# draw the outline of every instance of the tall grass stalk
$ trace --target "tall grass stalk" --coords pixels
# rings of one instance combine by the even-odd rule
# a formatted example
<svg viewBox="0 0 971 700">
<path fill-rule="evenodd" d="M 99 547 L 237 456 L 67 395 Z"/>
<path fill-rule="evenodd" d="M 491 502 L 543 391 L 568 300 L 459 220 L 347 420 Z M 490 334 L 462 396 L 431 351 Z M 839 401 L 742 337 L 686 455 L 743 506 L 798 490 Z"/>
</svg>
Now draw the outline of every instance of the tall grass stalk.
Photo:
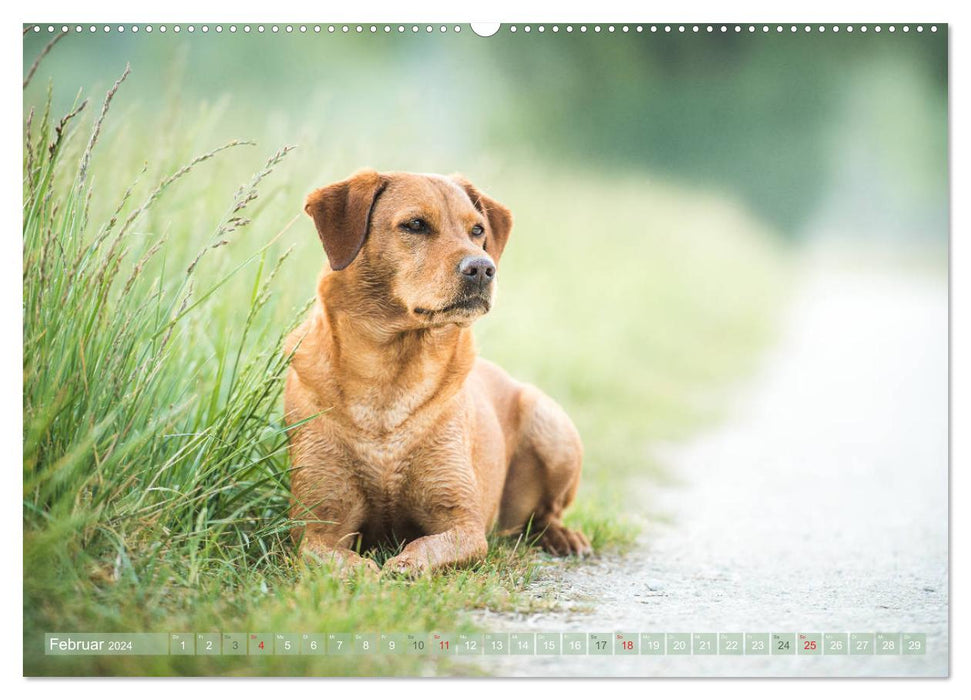
<svg viewBox="0 0 971 700">
<path fill-rule="evenodd" d="M 232 235 L 247 224 L 245 210 L 259 195 L 258 186 L 282 161 L 291 148 L 279 150 L 227 206 L 227 216 L 211 223 L 213 234 L 187 270 L 169 263 L 164 238 L 146 246 L 133 235 L 133 225 L 150 210 L 164 205 L 166 191 L 210 159 L 251 142 L 233 141 L 200 155 L 158 183 L 141 205 L 133 206 L 129 187 L 108 222 L 90 221 L 88 202 L 99 194 L 88 175 L 105 119 L 130 70 L 126 70 L 106 95 L 79 161 L 64 160 L 62 142 L 71 137 L 86 99 L 55 123 L 50 117 L 51 92 L 39 123 L 32 111 L 25 130 L 23 260 L 24 388 L 23 483 L 26 589 L 25 612 L 33 612 L 44 594 L 86 574 L 102 575 L 106 582 L 149 576 L 168 558 L 191 562 L 184 580 L 188 586 L 215 571 L 246 569 L 283 552 L 288 479 L 285 456 L 286 437 L 277 406 L 287 359 L 280 352 L 280 331 L 273 337 L 257 322 L 270 296 L 270 285 L 287 255 L 267 261 L 268 244 L 216 282 L 198 278 L 199 261 L 206 252 L 233 241 Z M 205 356 L 193 348 L 194 321 L 206 315 L 207 305 L 231 277 L 252 273 L 252 294 L 243 327 Z"/>
</svg>

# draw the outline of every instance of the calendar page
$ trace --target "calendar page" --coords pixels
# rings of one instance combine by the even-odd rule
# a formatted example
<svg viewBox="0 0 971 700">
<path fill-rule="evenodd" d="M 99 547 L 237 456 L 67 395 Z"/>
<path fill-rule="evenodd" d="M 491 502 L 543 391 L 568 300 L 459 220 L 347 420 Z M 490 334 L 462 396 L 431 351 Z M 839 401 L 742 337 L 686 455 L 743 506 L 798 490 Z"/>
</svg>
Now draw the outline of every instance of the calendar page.
<svg viewBox="0 0 971 700">
<path fill-rule="evenodd" d="M 27 676 L 943 677 L 949 675 L 949 27 L 947 23 L 329 22 L 308 16 L 306 22 L 25 23 L 22 27 L 23 673 Z"/>
</svg>

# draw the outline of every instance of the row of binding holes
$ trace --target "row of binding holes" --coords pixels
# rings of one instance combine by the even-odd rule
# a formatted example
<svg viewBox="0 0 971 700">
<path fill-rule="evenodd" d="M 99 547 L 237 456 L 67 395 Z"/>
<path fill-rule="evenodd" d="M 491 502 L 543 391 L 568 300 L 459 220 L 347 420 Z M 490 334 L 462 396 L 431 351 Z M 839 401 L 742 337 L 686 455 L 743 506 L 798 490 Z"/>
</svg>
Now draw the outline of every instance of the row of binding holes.
<svg viewBox="0 0 971 700">
<path fill-rule="evenodd" d="M 119 26 L 103 25 L 73 26 L 63 25 L 59 27 L 47 25 L 47 32 L 52 33 L 56 31 L 81 33 L 86 30 L 90 33 L 102 32 L 107 33 L 114 31 L 121 33 L 128 31 L 135 33 L 142 31 L 148 33 L 155 31 L 163 33 L 170 31 L 177 33 L 185 32 L 192 33 L 198 32 L 205 33 L 213 32 L 246 33 L 295 33 L 322 33 L 390 33 L 395 32 L 402 33 L 437 32 L 444 33 L 451 31 L 458 33 L 462 31 L 459 25 L 450 26 L 444 25 L 283 25 L 210 25 L 171 25 L 142 25 Z M 32 27 L 35 33 L 42 31 L 41 26 L 37 25 Z"/>
<path fill-rule="evenodd" d="M 623 25 L 619 26 L 611 25 L 604 27 L 597 25 L 590 27 L 583 25 L 576 27 L 567 24 L 562 30 L 568 33 L 577 31 L 583 33 L 590 31 L 600 33 L 605 30 L 609 33 L 621 32 L 682 33 L 714 33 L 718 32 L 725 33 L 730 32 L 767 33 L 771 32 L 782 33 L 787 30 L 791 33 L 816 31 L 822 33 L 828 31 L 836 33 L 843 31 L 851 33 L 856 29 L 864 34 L 870 30 L 879 34 L 885 28 L 879 25 L 870 26 L 862 25 L 856 28 L 851 25 L 843 27 L 836 25 L 787 25 L 671 25 Z M 894 34 L 898 29 L 897 25 L 888 25 L 885 30 Z M 899 30 L 903 32 L 910 32 L 912 27 L 908 25 L 900 25 Z M 562 27 L 555 25 L 549 28 L 553 33 L 561 32 Z M 534 28 L 528 25 L 521 28 L 524 33 L 531 33 Z M 513 34 L 520 30 L 515 24 L 507 28 Z M 544 25 L 535 27 L 535 31 L 543 33 L 547 30 Z M 924 26 L 916 25 L 912 28 L 918 32 L 924 32 Z M 936 33 L 939 27 L 932 25 L 929 30 Z"/>
<path fill-rule="evenodd" d="M 258 33 L 272 32 L 326 33 L 406 33 L 461 32 L 461 26 L 433 25 L 226 25 L 198 25 L 157 25 L 104 26 L 90 25 L 61 26 L 47 25 L 47 32 L 52 33 L 56 31 L 81 33 L 86 30 L 91 33 L 115 31 L 121 33 L 128 31 L 135 33 L 142 31 L 149 33 L 156 31 L 164 33 L 170 30 L 175 33 L 185 31 L 189 33 L 201 32 Z M 798 26 L 766 25 L 652 25 L 592 26 L 554 25 L 548 28 L 554 33 L 560 32 L 601 33 L 605 28 L 608 33 L 620 32 L 683 33 L 747 32 L 751 33 L 788 32 L 852 32 L 857 31 L 864 33 L 871 31 L 879 33 L 885 28 L 880 25 L 869 26 L 809 25 Z M 912 27 L 908 25 L 888 25 L 885 30 L 893 34 L 897 31 L 910 32 Z M 543 24 L 535 27 L 536 32 L 545 33 L 548 29 Z M 532 32 L 534 27 L 526 25 L 520 28 L 525 34 Z M 520 30 L 517 25 L 510 25 L 507 30 L 515 34 Z M 919 33 L 924 31 L 924 25 L 916 25 L 912 28 Z M 39 24 L 32 27 L 35 33 L 43 31 Z M 938 32 L 938 26 L 931 25 L 930 32 Z"/>
</svg>

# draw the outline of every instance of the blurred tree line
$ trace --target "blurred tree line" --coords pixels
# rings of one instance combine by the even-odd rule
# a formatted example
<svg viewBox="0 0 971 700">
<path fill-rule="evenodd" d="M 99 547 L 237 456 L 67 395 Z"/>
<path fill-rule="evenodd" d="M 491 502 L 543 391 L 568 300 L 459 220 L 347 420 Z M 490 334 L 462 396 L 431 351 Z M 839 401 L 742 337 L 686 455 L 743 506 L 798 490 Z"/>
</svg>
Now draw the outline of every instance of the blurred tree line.
<svg viewBox="0 0 971 700">
<path fill-rule="evenodd" d="M 800 232 L 833 179 L 833 150 L 841 145 L 834 132 L 855 119 L 846 109 L 869 112 L 858 117 L 876 122 L 872 112 L 899 112 L 884 117 L 874 148 L 919 151 L 896 166 L 927 171 L 890 176 L 929 180 L 936 193 L 946 196 L 947 142 L 947 30 L 873 33 L 802 31 L 777 33 L 774 24 L 766 34 L 759 25 L 755 34 L 704 30 L 666 33 L 598 33 L 502 33 L 489 41 L 489 59 L 515 89 L 501 128 L 511 138 L 530 140 L 538 150 L 553 150 L 574 160 L 626 167 L 644 166 L 655 172 L 738 193 L 753 208 L 789 235 Z M 871 93 L 870 84 L 882 70 L 892 83 L 902 67 L 908 77 L 883 94 Z M 866 70 L 861 81 L 852 79 Z"/>
<path fill-rule="evenodd" d="M 735 195 L 788 236 L 799 235 L 822 210 L 852 228 L 929 230 L 939 238 L 947 232 L 947 30 L 866 32 L 803 31 L 730 30 L 651 32 L 593 30 L 510 32 L 508 25 L 488 39 L 469 32 L 420 31 L 370 31 L 230 33 L 73 33 L 48 56 L 31 87 L 33 103 L 40 103 L 49 73 L 65 86 L 68 99 L 79 86 L 110 85 L 127 61 L 132 62 L 131 101 L 151 109 L 175 100 L 203 103 L 227 96 L 233 101 L 225 123 L 247 137 L 271 124 L 296 133 L 301 118 L 326 148 L 340 148 L 351 159 L 380 167 L 470 169 L 483 157 L 496 157 L 513 166 L 534 157 L 569 167 L 642 170 Z M 25 36 L 24 65 L 29 66 L 49 37 L 45 32 Z M 366 153 L 368 146 L 381 153 L 380 159 Z"/>
</svg>

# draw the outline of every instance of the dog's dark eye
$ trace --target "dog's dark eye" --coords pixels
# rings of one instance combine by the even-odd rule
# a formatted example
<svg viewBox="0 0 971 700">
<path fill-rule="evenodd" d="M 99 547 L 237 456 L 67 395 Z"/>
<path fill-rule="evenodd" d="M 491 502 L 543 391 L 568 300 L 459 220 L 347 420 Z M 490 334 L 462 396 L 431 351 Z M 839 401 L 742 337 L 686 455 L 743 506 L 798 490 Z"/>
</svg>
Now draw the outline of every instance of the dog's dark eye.
<svg viewBox="0 0 971 700">
<path fill-rule="evenodd" d="M 401 227 L 413 233 L 425 233 L 428 229 L 428 224 L 422 219 L 416 218 L 401 224 Z"/>
<path fill-rule="evenodd" d="M 476 237 L 481 236 L 484 232 L 484 228 L 480 225 L 474 225 L 471 230 L 471 234 Z"/>
</svg>

